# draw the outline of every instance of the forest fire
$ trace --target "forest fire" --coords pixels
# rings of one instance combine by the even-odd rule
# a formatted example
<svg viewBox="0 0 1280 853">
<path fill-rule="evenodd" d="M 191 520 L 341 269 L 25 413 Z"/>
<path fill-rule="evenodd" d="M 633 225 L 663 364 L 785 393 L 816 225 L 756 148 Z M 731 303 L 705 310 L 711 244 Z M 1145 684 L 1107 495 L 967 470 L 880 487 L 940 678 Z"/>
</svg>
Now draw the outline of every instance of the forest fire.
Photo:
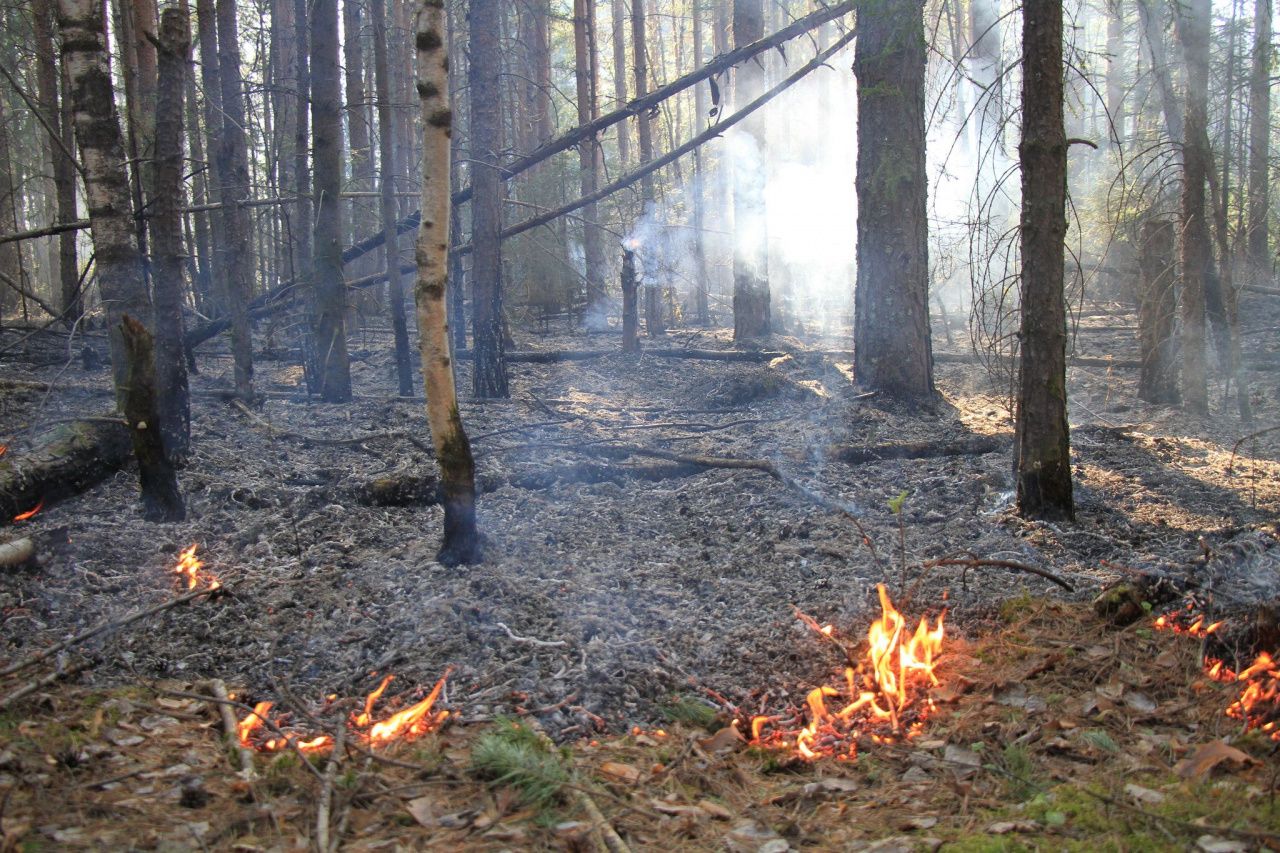
<svg viewBox="0 0 1280 853">
<path fill-rule="evenodd" d="M 33 517 L 43 508 L 44 501 L 42 497 L 31 509 L 14 516 L 13 522 L 26 521 Z"/>
<path fill-rule="evenodd" d="M 1221 683 L 1243 685 L 1240 694 L 1225 710 L 1226 716 L 1243 722 L 1246 731 L 1256 729 L 1266 734 L 1271 740 L 1280 741 L 1280 666 L 1267 651 L 1262 651 L 1257 655 L 1252 664 L 1236 673 L 1221 658 L 1206 656 L 1201 660 L 1205 675 Z M 1153 624 L 1157 629 L 1203 639 L 1213 635 L 1224 625 L 1224 620 L 1205 625 L 1205 616 L 1194 613 L 1194 605 L 1188 605 L 1187 609 L 1175 611 L 1158 617 Z"/>
<path fill-rule="evenodd" d="M 348 729 L 357 741 L 372 747 L 382 747 L 397 742 L 410 742 L 438 728 L 450 714 L 448 710 L 432 711 L 453 668 L 449 668 L 440 678 L 425 698 L 375 723 L 372 710 L 395 676 L 387 675 L 365 699 L 362 711 L 352 714 L 347 721 Z M 326 751 L 334 746 L 334 738 L 329 734 L 311 735 L 290 731 L 273 721 L 268 727 L 273 702 L 261 701 L 237 725 L 236 735 L 241 746 L 262 752 L 278 752 L 294 746 L 303 753 Z M 331 695 L 327 699 L 331 703 L 338 697 Z"/>
<path fill-rule="evenodd" d="M 195 556 L 198 545 L 194 544 L 180 553 L 178 563 L 173 570 L 175 574 L 183 578 L 186 582 L 188 591 L 196 588 L 202 580 L 207 580 L 211 589 L 218 589 L 221 585 L 220 581 L 210 576 L 202 575 L 204 564 L 199 558 Z"/>
<path fill-rule="evenodd" d="M 792 720 L 779 715 L 758 715 L 751 720 L 752 745 L 792 750 L 808 761 L 824 756 L 855 759 L 860 738 L 878 744 L 916 735 L 933 706 L 925 691 L 939 683 L 935 671 L 936 661 L 941 654 L 944 636 L 943 613 L 933 626 L 922 616 L 914 632 L 908 633 L 906 619 L 893 605 L 883 584 L 877 588 L 883 615 L 869 627 L 866 650 L 860 661 L 845 668 L 843 689 L 823 685 L 809 692 L 806 700 L 808 723 L 798 728 L 788 727 Z M 828 707 L 828 700 L 840 696 L 845 704 L 835 712 Z M 828 624 L 818 629 L 823 636 L 833 638 L 834 628 Z"/>
</svg>

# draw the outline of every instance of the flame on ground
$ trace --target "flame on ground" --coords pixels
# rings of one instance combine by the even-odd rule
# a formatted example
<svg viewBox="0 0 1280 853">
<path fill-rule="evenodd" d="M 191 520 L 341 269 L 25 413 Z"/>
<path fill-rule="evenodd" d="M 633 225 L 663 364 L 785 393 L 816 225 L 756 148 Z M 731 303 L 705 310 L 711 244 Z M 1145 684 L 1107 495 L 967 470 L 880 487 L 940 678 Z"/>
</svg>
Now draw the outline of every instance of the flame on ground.
<svg viewBox="0 0 1280 853">
<path fill-rule="evenodd" d="M 845 668 L 843 689 L 825 685 L 810 691 L 806 700 L 808 723 L 798 728 L 790 728 L 786 716 L 758 715 L 751 722 L 753 745 L 792 749 L 803 759 L 812 760 L 825 755 L 856 758 L 858 740 L 864 736 L 874 742 L 892 741 L 916 734 L 934 705 L 925 692 L 938 683 L 934 665 L 941 653 L 944 636 L 943 613 L 932 626 L 922 617 L 913 633 L 908 631 L 906 619 L 891 603 L 886 589 L 882 583 L 877 587 L 882 611 L 881 618 L 872 623 L 868 632 L 867 648 L 858 665 Z M 839 697 L 844 704 L 836 711 L 828 707 L 828 701 Z M 831 625 L 816 628 L 822 636 L 833 637 Z"/>
<path fill-rule="evenodd" d="M 14 517 L 13 521 L 16 522 L 28 520 L 34 516 L 43 508 L 44 500 L 42 497 L 32 509 L 19 514 Z"/>
<path fill-rule="evenodd" d="M 198 547 L 197 543 L 192 545 L 180 553 L 178 562 L 174 569 L 174 573 L 183 578 L 186 582 L 188 590 L 195 589 L 202 580 L 208 580 L 209 589 L 219 589 L 221 585 L 217 579 L 202 573 L 204 566 L 203 562 L 195 555 Z"/>
<path fill-rule="evenodd" d="M 1260 652 L 1251 665 L 1236 673 L 1222 659 L 1205 657 L 1202 662 L 1205 673 L 1214 680 L 1227 684 L 1243 684 L 1240 694 L 1225 710 L 1225 715 L 1243 722 L 1246 731 L 1256 729 L 1266 734 L 1271 740 L 1280 742 L 1280 666 L 1267 651 Z M 1187 610 L 1173 611 L 1157 618 L 1153 624 L 1157 629 L 1204 639 L 1218 631 L 1224 622 L 1220 621 L 1204 626 L 1205 616 L 1196 613 L 1194 620 L 1184 625 L 1194 610 L 1193 605 L 1188 605 Z"/>
<path fill-rule="evenodd" d="M 394 713 L 382 720 L 374 722 L 372 710 L 395 676 L 389 675 L 365 698 L 363 711 L 351 715 L 347 722 L 348 729 L 355 741 L 371 747 L 386 746 L 396 742 L 408 742 L 438 728 L 449 715 L 447 709 L 431 713 L 453 668 L 449 668 L 426 697 L 409 707 Z M 241 746 L 263 752 L 277 752 L 293 746 L 304 752 L 324 751 L 333 748 L 334 738 L 328 734 L 313 735 L 291 731 L 284 718 L 271 719 L 269 715 L 273 702 L 260 702 L 237 724 L 237 736 Z M 331 694 L 325 698 L 332 703 L 337 697 Z"/>
</svg>

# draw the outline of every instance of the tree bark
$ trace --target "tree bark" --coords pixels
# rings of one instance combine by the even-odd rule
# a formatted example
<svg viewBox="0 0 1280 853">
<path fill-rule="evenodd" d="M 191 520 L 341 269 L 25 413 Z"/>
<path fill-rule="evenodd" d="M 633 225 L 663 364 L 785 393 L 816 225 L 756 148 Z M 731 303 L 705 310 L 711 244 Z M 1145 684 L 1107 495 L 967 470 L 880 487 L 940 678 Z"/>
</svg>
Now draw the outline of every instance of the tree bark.
<svg viewBox="0 0 1280 853">
<path fill-rule="evenodd" d="M 208 160 L 203 165 L 208 176 L 207 189 L 208 203 L 221 204 L 223 197 L 222 163 L 219 154 L 223 116 L 221 100 L 221 86 L 217 47 L 217 30 L 215 0 L 196 0 L 199 50 L 203 101 L 202 115 Z M 229 312 L 227 272 L 225 266 L 225 248 L 227 244 L 226 219 L 219 209 L 209 219 L 210 245 L 209 266 L 213 304 L 209 313 L 227 316 Z"/>
<path fill-rule="evenodd" d="M 312 121 L 314 130 L 315 208 L 313 266 L 316 307 L 315 326 L 315 343 L 321 398 L 327 402 L 348 402 L 352 393 L 345 325 L 346 289 L 343 277 L 341 209 L 342 146 L 341 99 L 339 81 L 338 0 L 317 0 L 312 5 L 311 29 Z"/>
<path fill-rule="evenodd" d="M 596 64 L 596 25 L 594 0 L 574 0 L 573 17 L 577 111 L 579 125 L 587 125 L 597 117 Z M 595 225 L 598 214 L 594 203 L 583 208 L 583 245 L 588 315 L 604 322 L 605 289 L 604 284 L 604 256 L 601 231 Z M 593 135 L 583 140 L 579 147 L 580 188 L 583 196 L 588 196 L 597 189 L 602 169 L 602 153 L 598 137 Z"/>
<path fill-rule="evenodd" d="M 1183 399 L 1185 407 L 1193 414 L 1208 414 L 1207 380 L 1205 359 L 1206 337 L 1205 276 L 1210 263 L 1208 231 L 1205 213 L 1205 184 L 1208 169 L 1207 134 L 1208 58 L 1209 49 L 1210 0 L 1188 0 L 1178 29 L 1183 43 L 1187 70 L 1187 92 L 1185 108 L 1180 243 L 1182 274 L 1182 313 Z"/>
<path fill-rule="evenodd" d="M 1019 153 L 1022 170 L 1021 255 L 1021 358 L 1015 420 L 1015 466 L 1017 507 L 1025 517 L 1070 520 L 1074 515 L 1066 389 L 1066 315 L 1063 289 L 1066 224 L 1067 145 L 1063 115 L 1062 0 L 1028 0 L 1023 12 L 1023 122 Z"/>
<path fill-rule="evenodd" d="M 694 320 L 698 325 L 705 326 L 710 324 L 709 305 L 709 272 L 706 261 L 705 206 L 707 199 L 705 184 L 707 180 L 705 158 L 700 148 L 694 151 L 694 182 L 692 190 L 692 222 L 694 230 L 694 274 L 696 278 L 694 292 Z M 705 10 L 701 0 L 691 0 L 693 37 L 694 67 L 701 68 L 705 62 L 704 47 Z M 701 132 L 708 117 L 707 87 L 698 86 L 695 90 L 695 113 L 693 127 L 695 132 Z"/>
<path fill-rule="evenodd" d="M 343 30 L 343 52 L 345 79 L 345 110 L 349 144 L 348 165 L 350 172 L 349 190 L 360 192 L 374 191 L 374 169 L 369 99 L 364 83 L 365 59 L 362 18 L 360 0 L 342 0 Z M 377 229 L 380 224 L 380 215 L 375 215 L 367 206 L 358 203 L 350 206 L 349 232 L 343 234 L 342 240 L 344 244 Z M 358 264 L 347 272 L 354 277 L 373 271 L 374 267 Z"/>
<path fill-rule="evenodd" d="M 64 128 L 61 117 L 59 69 L 56 64 L 52 32 L 52 11 L 49 0 L 33 0 L 33 10 L 38 93 L 45 124 L 58 137 L 50 140 L 51 163 L 50 168 L 55 190 L 58 224 L 78 221 L 75 166 L 68 152 L 75 140 L 68 141 L 70 128 Z M 75 233 L 66 231 L 58 237 L 59 306 L 63 312 L 63 322 L 71 329 L 77 324 L 83 312 Z"/>
<path fill-rule="evenodd" d="M 1162 22 L 1163 16 L 1158 8 L 1153 9 L 1151 5 L 1161 0 L 1136 0 L 1144 36 L 1147 42 L 1152 62 L 1151 72 L 1156 79 L 1156 83 L 1160 91 L 1162 108 L 1169 137 L 1174 143 L 1182 143 L 1185 134 L 1183 113 L 1173 84 Z"/>
<path fill-rule="evenodd" d="M 118 471 L 131 457 L 131 434 L 124 422 L 110 417 L 61 424 L 39 439 L 32 451 L 22 455 L 10 453 L 0 458 L 0 525 L 10 524 L 15 515 L 29 511 L 38 504 L 48 507 L 58 500 L 79 494 Z"/>
<path fill-rule="evenodd" d="M 400 261 L 397 233 L 398 211 L 395 196 L 395 158 L 394 153 L 395 125 L 387 63 L 387 30 L 385 8 L 385 0 L 371 0 L 371 14 L 373 27 L 375 78 L 379 135 L 380 205 L 386 250 L 386 256 L 399 393 L 403 397 L 413 397 L 413 383 L 402 280 L 398 272 Z"/>
<path fill-rule="evenodd" d="M 160 429 L 156 390 L 155 357 L 151 332 L 143 324 L 126 315 L 122 321 L 122 332 L 129 357 L 129 380 L 123 411 L 131 431 L 133 450 L 138 463 L 143 515 L 147 520 L 163 522 L 179 521 L 185 519 L 185 508 L 178 486 L 174 464 L 166 453 Z"/>
<path fill-rule="evenodd" d="M 1177 381 L 1176 342 L 1174 338 L 1174 323 L 1176 314 L 1175 273 L 1173 261 L 1174 245 L 1174 225 L 1171 221 L 1151 219 L 1143 223 L 1139 259 L 1140 276 L 1139 295 L 1139 342 L 1142 365 L 1137 396 L 1146 401 L 1158 404 L 1175 404 L 1180 402 Z"/>
<path fill-rule="evenodd" d="M 854 64 L 858 92 L 857 233 L 857 281 L 855 295 L 855 375 L 860 386 L 909 399 L 930 401 L 934 394 L 928 302 L 928 266 L 924 106 L 925 45 L 920 0 L 886 0 L 861 9 Z"/>
<path fill-rule="evenodd" d="M 441 475 L 441 489 L 444 506 L 444 536 L 437 558 L 443 565 L 472 564 L 481 559 L 475 514 L 475 467 L 469 444 L 460 417 L 453 374 L 448 325 L 447 293 L 449 238 L 451 111 L 449 107 L 448 58 L 445 39 L 446 16 L 443 0 L 422 0 L 416 19 L 417 85 L 422 108 L 424 164 L 421 209 L 423 213 L 416 249 L 418 276 L 415 291 L 428 418 Z"/>
<path fill-rule="evenodd" d="M 770 295 L 767 263 L 768 247 L 767 217 L 765 199 L 767 155 L 765 151 L 765 122 L 758 117 L 744 123 L 733 152 L 734 238 L 735 244 L 733 305 L 735 342 L 745 342 L 766 337 L 771 333 Z M 763 35 L 763 0 L 735 0 L 733 7 L 733 35 L 735 45 L 740 46 L 759 40 Z M 765 72 L 760 63 L 748 62 L 737 68 L 734 95 L 736 104 L 750 102 L 765 90 Z"/>
<path fill-rule="evenodd" d="M 221 197 L 225 238 L 223 264 L 227 280 L 226 308 L 231 320 L 236 395 L 244 402 L 251 402 L 253 395 L 253 359 L 251 329 L 248 307 L 254 289 L 254 260 L 251 227 L 248 210 L 242 206 L 250 197 L 245 111 L 235 0 L 217 0 L 218 72 L 221 91 L 221 106 L 219 148 L 216 158 L 220 163 Z"/>
<path fill-rule="evenodd" d="M 648 77 L 646 14 L 643 0 L 632 0 L 632 38 L 635 99 L 642 99 L 649 92 Z M 664 333 L 665 329 L 661 296 L 662 284 L 652 275 L 647 275 L 648 281 L 643 288 L 646 335 L 656 337 Z M 653 159 L 653 145 L 649 110 L 636 113 L 637 125 L 638 165 L 642 167 Z M 654 183 L 651 173 L 646 173 L 641 179 L 642 218 L 650 219 L 657 228 L 664 227 L 657 220 Z M 656 257 L 660 249 L 657 245 L 646 246 L 649 258 Z"/>
<path fill-rule="evenodd" d="M 1271 70 L 1273 53 L 1272 40 L 1272 0 L 1255 0 L 1254 39 L 1249 87 L 1250 106 L 1247 243 L 1252 285 L 1264 285 L 1271 281 L 1272 260 L 1269 245 L 1269 167 L 1271 120 Z"/>
<path fill-rule="evenodd" d="M 615 102 L 617 107 L 623 106 L 627 101 L 625 30 L 626 26 L 624 0 L 611 0 L 613 67 Z M 619 168 L 625 172 L 631 159 L 631 141 L 629 129 L 625 122 L 618 124 L 617 139 L 619 157 Z"/>
<path fill-rule="evenodd" d="M 469 18 L 470 61 L 469 66 L 470 122 L 469 143 L 474 197 L 472 201 L 473 289 L 473 333 L 476 361 L 473 373 L 473 392 L 480 398 L 504 398 L 509 396 L 502 314 L 501 217 L 502 180 L 500 176 L 501 120 L 501 45 L 499 40 L 501 13 L 500 0 L 472 0 Z"/>
<path fill-rule="evenodd" d="M 183 275 L 185 252 L 179 206 L 182 198 L 183 134 L 184 95 L 191 43 L 189 16 L 177 7 L 167 7 L 162 15 L 159 37 L 157 98 L 155 121 L 154 211 L 151 224 L 154 254 L 155 344 L 155 374 L 159 419 L 157 425 L 169 462 L 179 464 L 188 457 L 190 446 L 190 415 L 188 382 L 183 349 L 183 304 L 186 290 Z"/>
<path fill-rule="evenodd" d="M 1125 106 L 1126 78 L 1128 71 L 1128 58 L 1125 50 L 1124 35 L 1124 0 L 1108 0 L 1106 11 L 1107 17 L 1107 66 L 1105 88 L 1107 110 L 1114 143 L 1122 148 L 1125 140 Z"/>
<path fill-rule="evenodd" d="M 9 123 L 4 102 L 0 99 L 0 238 L 16 234 L 20 231 L 17 219 L 17 194 L 23 182 L 20 176 L 15 176 L 10 140 Z M 6 286 L 0 289 L 0 326 L 3 326 L 3 315 L 10 305 L 15 294 L 23 301 L 24 311 L 26 298 L 22 291 L 30 291 L 29 283 L 25 281 L 21 242 L 8 240 L 0 244 L 0 275 Z"/>
<path fill-rule="evenodd" d="M 622 352 L 627 353 L 639 353 L 640 347 L 637 331 L 638 323 L 637 296 L 637 280 L 635 266 L 635 252 L 625 246 L 622 251 L 621 281 L 622 303 Z"/>
<path fill-rule="evenodd" d="M 108 59 L 103 6 L 95 0 L 58 0 L 58 22 L 62 37 L 61 55 L 68 76 L 75 129 L 85 175 L 85 190 L 94 244 L 99 291 L 107 314 L 109 341 L 117 403 L 123 406 L 128 380 L 128 357 L 121 328 L 124 315 L 150 319 L 151 307 L 137 244 L 123 140 Z"/>
</svg>

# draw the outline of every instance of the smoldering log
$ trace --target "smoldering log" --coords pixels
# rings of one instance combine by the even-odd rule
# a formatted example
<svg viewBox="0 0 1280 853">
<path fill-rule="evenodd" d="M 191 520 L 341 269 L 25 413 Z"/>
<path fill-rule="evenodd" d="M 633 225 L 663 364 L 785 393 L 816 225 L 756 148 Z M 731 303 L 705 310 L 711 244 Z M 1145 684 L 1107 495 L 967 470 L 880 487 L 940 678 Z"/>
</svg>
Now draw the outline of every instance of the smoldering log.
<svg viewBox="0 0 1280 853">
<path fill-rule="evenodd" d="M 0 459 L 0 523 L 10 524 L 16 515 L 29 511 L 43 500 L 45 508 L 59 500 L 79 494 L 100 482 L 123 467 L 133 453 L 131 432 L 123 421 L 105 417 L 62 424 L 49 431 L 29 453 L 19 455 L 11 453 Z"/>
</svg>

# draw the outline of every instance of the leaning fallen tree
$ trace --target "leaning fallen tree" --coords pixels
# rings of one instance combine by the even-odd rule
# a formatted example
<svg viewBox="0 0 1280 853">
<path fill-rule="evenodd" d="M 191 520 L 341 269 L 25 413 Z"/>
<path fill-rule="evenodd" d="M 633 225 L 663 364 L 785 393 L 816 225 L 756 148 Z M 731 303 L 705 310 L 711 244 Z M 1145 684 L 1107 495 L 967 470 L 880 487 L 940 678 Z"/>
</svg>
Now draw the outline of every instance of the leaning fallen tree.
<svg viewBox="0 0 1280 853">
<path fill-rule="evenodd" d="M 78 420 L 58 425 L 41 437 L 30 452 L 22 455 L 6 454 L 0 461 L 0 524 L 9 524 L 19 515 L 82 492 L 118 471 L 130 459 L 132 444 L 131 431 L 121 419 L 111 417 Z"/>
</svg>

